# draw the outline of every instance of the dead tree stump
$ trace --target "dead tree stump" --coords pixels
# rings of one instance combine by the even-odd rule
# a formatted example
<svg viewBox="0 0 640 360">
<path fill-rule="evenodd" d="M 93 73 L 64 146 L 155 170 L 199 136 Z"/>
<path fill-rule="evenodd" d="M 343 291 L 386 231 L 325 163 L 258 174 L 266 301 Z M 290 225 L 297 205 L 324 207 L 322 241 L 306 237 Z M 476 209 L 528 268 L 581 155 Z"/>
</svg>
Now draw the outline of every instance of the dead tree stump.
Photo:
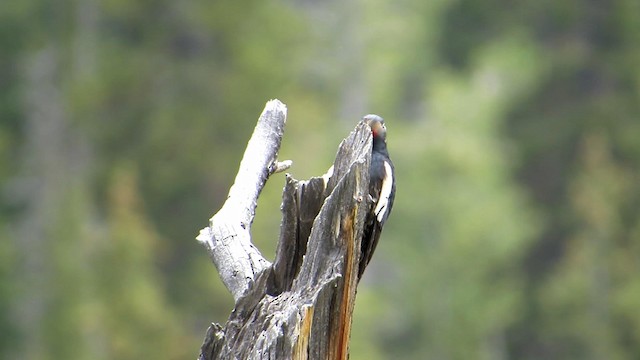
<svg viewBox="0 0 640 360">
<path fill-rule="evenodd" d="M 303 181 L 296 180 L 287 174 L 283 193 L 281 230 L 275 261 L 271 265 L 251 242 L 250 227 L 254 217 L 257 199 L 268 177 L 289 167 L 291 162 L 278 162 L 277 158 L 286 120 L 286 106 L 276 99 L 267 103 L 247 147 L 234 183 L 222 208 L 211 218 L 209 227 L 202 229 L 197 239 L 205 245 L 224 283 L 234 297 L 235 307 L 224 327 L 213 323 L 208 330 L 199 356 L 199 360 L 222 359 L 347 359 L 351 324 L 357 285 L 358 261 L 365 217 L 371 206 L 368 190 L 372 138 L 368 126 L 361 124 L 340 144 L 333 168 L 333 173 Z"/>
</svg>

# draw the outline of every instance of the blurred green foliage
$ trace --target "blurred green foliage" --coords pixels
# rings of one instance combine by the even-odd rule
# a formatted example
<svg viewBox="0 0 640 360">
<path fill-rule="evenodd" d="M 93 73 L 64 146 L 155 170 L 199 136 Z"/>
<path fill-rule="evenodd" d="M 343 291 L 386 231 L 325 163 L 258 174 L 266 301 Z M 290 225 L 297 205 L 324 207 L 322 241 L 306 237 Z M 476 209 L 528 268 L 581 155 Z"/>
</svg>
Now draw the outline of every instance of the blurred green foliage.
<svg viewBox="0 0 640 360">
<path fill-rule="evenodd" d="M 0 237 L 0 359 L 177 359 L 195 357 L 209 322 L 224 322 L 234 305 L 205 253 L 193 238 L 224 200 L 257 117 L 268 98 L 279 98 L 288 105 L 289 117 L 280 157 L 295 161 L 291 173 L 299 179 L 322 174 L 331 163 L 339 142 L 365 113 L 378 113 L 387 120 L 390 153 L 396 165 L 398 188 L 395 206 L 379 247 L 359 289 L 351 341 L 351 359 L 627 359 L 640 357 L 640 140 L 640 3 L 634 0 L 554 1 L 362 1 L 232 1 L 26 0 L 0 3 Z M 278 210 L 284 176 L 272 176 L 261 196 L 253 229 L 254 242 L 268 258 L 273 258 L 280 218 Z"/>
</svg>

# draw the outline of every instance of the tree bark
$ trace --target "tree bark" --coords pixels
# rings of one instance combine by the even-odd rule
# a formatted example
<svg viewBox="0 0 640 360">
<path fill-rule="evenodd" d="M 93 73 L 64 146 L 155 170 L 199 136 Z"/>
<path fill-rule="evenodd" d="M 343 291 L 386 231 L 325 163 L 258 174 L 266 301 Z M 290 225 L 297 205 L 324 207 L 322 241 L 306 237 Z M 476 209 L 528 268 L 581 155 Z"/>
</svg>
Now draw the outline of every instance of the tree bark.
<svg viewBox="0 0 640 360">
<path fill-rule="evenodd" d="M 283 134 L 287 108 L 280 101 L 272 100 L 265 107 L 247 147 L 235 182 L 223 207 L 210 221 L 210 226 L 201 231 L 198 240 L 205 244 L 222 280 L 234 297 L 236 306 L 224 327 L 213 323 L 208 330 L 198 359 L 347 359 L 352 315 L 358 281 L 357 274 L 361 240 L 365 218 L 372 205 L 368 195 L 369 167 L 372 142 L 370 129 L 362 123 L 340 145 L 331 173 L 305 181 L 298 181 L 287 175 L 283 192 L 281 232 L 274 264 L 269 263 L 250 242 L 250 227 L 253 219 L 257 198 L 269 175 L 288 167 L 290 162 L 278 163 L 276 158 Z"/>
</svg>

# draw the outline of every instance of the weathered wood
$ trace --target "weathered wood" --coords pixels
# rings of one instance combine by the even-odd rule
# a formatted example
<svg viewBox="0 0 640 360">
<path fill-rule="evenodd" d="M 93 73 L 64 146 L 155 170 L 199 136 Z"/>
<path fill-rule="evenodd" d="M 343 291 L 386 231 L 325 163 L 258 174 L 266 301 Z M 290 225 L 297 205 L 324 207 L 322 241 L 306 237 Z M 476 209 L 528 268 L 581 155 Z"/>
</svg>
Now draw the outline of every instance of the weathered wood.
<svg viewBox="0 0 640 360">
<path fill-rule="evenodd" d="M 287 182 L 283 191 L 283 197 L 282 208 L 283 216 L 280 235 L 273 268 L 273 279 L 269 291 L 271 295 L 276 295 L 283 291 L 290 290 L 293 280 L 297 275 L 307 250 L 307 244 L 313 223 L 327 195 L 325 194 L 326 184 L 324 179 L 316 177 L 306 181 L 298 181 L 287 175 Z"/>
<path fill-rule="evenodd" d="M 245 271 L 257 275 L 247 285 L 246 291 L 237 298 L 235 307 L 224 328 L 214 324 L 210 327 L 201 350 L 200 359 L 347 359 L 352 317 L 357 284 L 357 270 L 365 217 L 371 205 L 368 193 L 369 169 L 372 141 L 367 125 L 359 124 L 349 137 L 342 142 L 335 161 L 333 175 L 329 180 L 321 177 L 299 182 L 288 175 L 283 193 L 281 233 L 273 266 L 266 265 L 261 272 Z"/>
<path fill-rule="evenodd" d="M 244 154 L 234 183 L 229 192 L 227 200 L 221 209 L 210 220 L 210 225 L 200 231 L 197 240 L 204 244 L 223 282 L 236 301 L 249 287 L 257 275 L 271 265 L 251 242 L 250 229 L 254 217 L 258 197 L 269 175 L 278 170 L 283 171 L 291 162 L 278 163 L 276 159 L 284 131 L 286 119 L 286 106 L 277 99 L 268 102 L 258 121 Z"/>
</svg>

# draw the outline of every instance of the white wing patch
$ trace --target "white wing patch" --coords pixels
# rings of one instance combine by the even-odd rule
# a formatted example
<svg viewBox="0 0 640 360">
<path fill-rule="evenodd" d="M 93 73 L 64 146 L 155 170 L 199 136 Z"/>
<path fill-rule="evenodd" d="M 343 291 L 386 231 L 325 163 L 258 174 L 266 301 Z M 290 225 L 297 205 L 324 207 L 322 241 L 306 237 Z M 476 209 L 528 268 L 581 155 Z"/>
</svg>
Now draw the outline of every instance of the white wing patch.
<svg viewBox="0 0 640 360">
<path fill-rule="evenodd" d="M 393 181 L 393 177 L 392 170 L 390 164 L 386 161 L 384 161 L 385 172 L 385 176 L 383 180 L 379 199 L 374 210 L 378 223 L 382 221 L 388 209 L 389 198 L 391 194 Z"/>
</svg>

